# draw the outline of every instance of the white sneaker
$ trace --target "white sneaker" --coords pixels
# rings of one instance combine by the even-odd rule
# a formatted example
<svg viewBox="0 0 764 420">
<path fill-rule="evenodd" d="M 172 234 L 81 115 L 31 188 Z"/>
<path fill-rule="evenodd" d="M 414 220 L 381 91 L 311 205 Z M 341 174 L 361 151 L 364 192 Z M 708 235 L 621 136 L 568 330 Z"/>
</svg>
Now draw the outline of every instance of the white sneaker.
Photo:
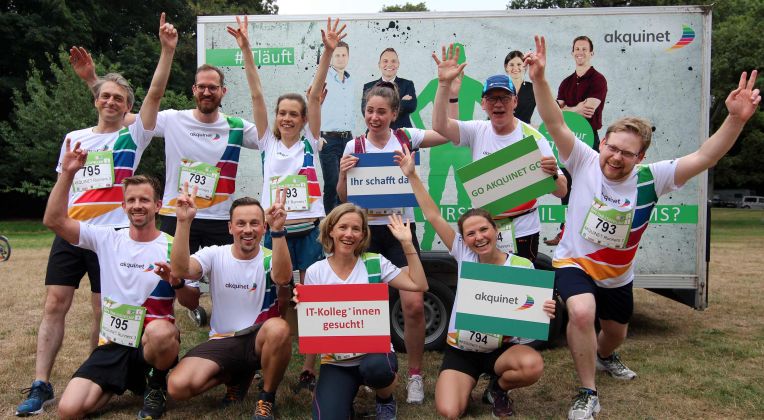
<svg viewBox="0 0 764 420">
<path fill-rule="evenodd" d="M 601 409 L 597 396 L 590 393 L 588 389 L 584 388 L 579 388 L 579 392 L 573 400 L 573 402 L 568 414 L 568 420 L 592 420 L 594 417 Z"/>
<path fill-rule="evenodd" d="M 407 389 L 407 403 L 414 404 L 422 404 L 424 400 L 424 392 L 423 379 L 421 375 L 411 375 L 408 380 Z"/>
<path fill-rule="evenodd" d="M 614 352 L 610 357 L 604 359 L 597 355 L 596 362 L 596 366 L 597 370 L 608 372 L 613 378 L 624 380 L 631 380 L 637 377 L 637 374 L 622 363 L 618 354 Z"/>
</svg>

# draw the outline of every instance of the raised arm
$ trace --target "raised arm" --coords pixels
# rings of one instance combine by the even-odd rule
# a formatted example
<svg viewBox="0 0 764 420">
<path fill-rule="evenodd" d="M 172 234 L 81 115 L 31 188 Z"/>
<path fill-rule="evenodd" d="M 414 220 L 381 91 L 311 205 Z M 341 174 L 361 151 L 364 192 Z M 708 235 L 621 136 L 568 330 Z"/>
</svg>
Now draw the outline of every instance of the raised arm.
<svg viewBox="0 0 764 420">
<path fill-rule="evenodd" d="M 271 276 L 273 281 L 280 285 L 288 285 L 292 277 L 292 265 L 289 250 L 287 243 L 286 236 L 272 237 L 272 260 Z M 276 193 L 275 202 L 265 212 L 266 223 L 270 226 L 271 232 L 283 231 L 286 218 L 286 212 L 284 204 L 286 199 L 286 191 L 280 188 Z"/>
<path fill-rule="evenodd" d="M 44 216 L 43 222 L 46 226 L 63 239 L 72 244 L 79 244 L 80 226 L 79 222 L 69 217 L 68 212 L 68 205 L 69 193 L 76 173 L 82 168 L 86 161 L 88 152 L 80 148 L 80 142 L 75 143 L 73 149 L 71 149 L 71 141 L 68 137 L 65 141 L 65 151 L 61 165 L 61 172 L 49 196 Z"/>
<path fill-rule="evenodd" d="M 558 104 L 555 100 L 550 87 L 544 75 L 546 63 L 546 47 L 544 37 L 535 36 L 536 51 L 527 53 L 524 58 L 524 62 L 530 78 L 533 83 L 533 89 L 537 107 L 540 115 L 554 141 L 563 160 L 567 160 L 572 150 L 576 140 L 575 136 L 564 122 L 563 116 Z"/>
<path fill-rule="evenodd" d="M 190 257 L 190 247 L 189 245 L 191 224 L 196 214 L 197 209 L 195 203 L 197 187 L 189 194 L 188 183 L 184 183 L 183 190 L 177 198 L 176 211 L 176 217 L 177 221 L 173 244 L 171 252 L 171 270 L 174 276 L 185 279 L 196 280 L 200 279 L 203 273 L 201 264 L 195 259 Z"/>
<path fill-rule="evenodd" d="M 344 24 L 338 29 L 340 19 L 336 19 L 332 25 L 331 18 L 327 18 L 327 25 L 326 30 L 321 30 L 322 41 L 324 46 L 322 54 L 319 60 L 319 65 L 308 94 L 307 118 L 309 127 L 314 138 L 318 139 L 320 137 L 321 115 L 321 95 L 324 89 L 327 74 L 333 52 L 339 43 L 347 34 L 343 32 L 347 26 Z"/>
<path fill-rule="evenodd" d="M 400 242 L 408 264 L 407 270 L 402 270 L 400 274 L 390 281 L 390 285 L 398 289 L 403 290 L 419 292 L 423 292 L 428 290 L 428 286 L 425 273 L 422 264 L 412 240 L 413 237 L 409 225 L 412 221 L 407 220 L 404 224 L 399 214 L 389 216 L 390 223 L 388 227 L 393 235 Z"/>
<path fill-rule="evenodd" d="M 451 44 L 446 52 L 446 46 L 442 47 L 441 60 L 433 51 L 432 56 L 438 68 L 438 86 L 435 97 L 433 113 L 432 117 L 433 129 L 446 138 L 451 140 L 455 145 L 459 145 L 460 139 L 459 128 L 456 120 L 448 116 L 450 90 L 452 82 L 463 70 L 467 63 L 458 64 L 459 51 L 459 47 Z"/>
<path fill-rule="evenodd" d="M 262 86 L 254 60 L 248 37 L 248 17 L 244 16 L 242 21 L 237 15 L 236 20 L 239 28 L 233 28 L 227 25 L 227 31 L 236 39 L 237 43 L 242 51 L 245 67 L 245 72 L 251 96 L 254 122 L 258 133 L 258 138 L 262 138 L 268 128 L 267 111 L 263 94 Z"/>
<path fill-rule="evenodd" d="M 70 50 L 70 58 L 69 60 L 75 73 L 84 81 L 95 97 L 96 93 L 92 90 L 98 81 L 98 77 L 95 71 L 95 66 L 90 53 L 84 47 L 72 47 Z M 129 112 L 124 116 L 123 125 L 128 126 L 135 122 L 136 114 Z"/>
<path fill-rule="evenodd" d="M 143 125 L 146 130 L 153 130 L 156 125 L 156 121 L 160 106 L 161 100 L 164 94 L 169 76 L 174 55 L 178 40 L 178 34 L 173 25 L 165 21 L 165 14 L 163 11 L 160 16 L 159 35 L 161 46 L 161 52 L 159 60 L 148 91 L 139 112 Z"/>
<path fill-rule="evenodd" d="M 418 203 L 424 215 L 426 220 L 430 222 L 438 235 L 449 250 L 451 250 L 456 234 L 454 230 L 442 216 L 438 207 L 429 194 L 421 180 L 416 173 L 414 155 L 405 146 L 403 151 L 396 151 L 395 161 L 399 164 L 404 175 L 407 176 Z"/>
<path fill-rule="evenodd" d="M 745 71 L 741 75 L 738 87 L 729 94 L 725 102 L 729 114 L 725 119 L 720 128 L 707 140 L 701 146 L 697 151 L 682 157 L 678 160 L 674 177 L 675 185 L 682 185 L 690 179 L 705 170 L 717 164 L 720 159 L 725 155 L 734 144 L 746 123 L 755 112 L 761 100 L 760 89 L 754 89 L 757 76 L 757 70 L 752 70 L 750 79 Z"/>
</svg>

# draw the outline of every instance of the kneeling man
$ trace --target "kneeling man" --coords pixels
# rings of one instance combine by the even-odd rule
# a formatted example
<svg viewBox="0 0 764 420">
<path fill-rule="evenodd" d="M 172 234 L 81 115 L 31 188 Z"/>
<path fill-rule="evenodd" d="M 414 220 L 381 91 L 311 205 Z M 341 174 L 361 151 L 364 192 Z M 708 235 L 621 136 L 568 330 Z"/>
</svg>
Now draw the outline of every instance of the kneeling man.
<svg viewBox="0 0 764 420">
<path fill-rule="evenodd" d="M 262 368 L 264 385 L 256 406 L 255 419 L 272 419 L 276 390 L 283 377 L 291 356 L 291 338 L 288 324 L 278 316 L 276 301 L 278 286 L 288 284 L 292 276 L 290 256 L 286 242 L 284 224 L 287 215 L 284 207 L 285 193 L 281 191 L 279 199 L 265 213 L 257 200 L 247 197 L 237 199 L 231 204 L 229 230 L 235 242 L 230 245 L 205 247 L 190 257 L 189 248 L 190 227 L 196 213 L 195 192 L 189 195 L 187 184 L 184 192 L 178 199 L 176 209 L 176 245 L 172 251 L 171 259 L 173 274 L 186 279 L 198 280 L 203 276 L 209 277 L 212 306 L 210 340 L 190 350 L 173 371 L 168 380 L 169 393 L 176 401 L 188 399 L 220 384 L 225 384 L 227 388 L 224 404 L 242 401 L 257 370 Z M 266 228 L 266 223 L 270 226 L 273 242 L 273 252 L 259 245 Z"/>
</svg>

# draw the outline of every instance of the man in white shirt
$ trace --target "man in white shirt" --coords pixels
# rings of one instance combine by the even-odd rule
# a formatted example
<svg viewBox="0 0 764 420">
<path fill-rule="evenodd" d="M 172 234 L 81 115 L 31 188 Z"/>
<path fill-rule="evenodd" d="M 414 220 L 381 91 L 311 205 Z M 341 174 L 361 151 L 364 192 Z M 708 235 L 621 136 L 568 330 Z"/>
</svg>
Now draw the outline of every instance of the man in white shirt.
<svg viewBox="0 0 764 420">
<path fill-rule="evenodd" d="M 189 237 L 190 227 L 197 210 L 195 205 L 196 191 L 189 195 L 186 184 L 184 193 L 179 196 L 176 208 L 177 221 L 176 238 L 171 257 L 173 273 L 183 278 L 198 280 L 205 274 L 209 279 L 212 304 L 210 340 L 190 350 L 173 371 L 168 380 L 169 394 L 176 400 L 185 400 L 202 393 L 220 384 L 226 384 L 227 390 L 224 405 L 243 401 L 257 369 L 263 369 L 263 389 L 258 399 L 254 419 L 259 420 L 272 419 L 276 392 L 291 357 L 290 329 L 286 321 L 279 317 L 276 299 L 278 287 L 288 285 L 291 279 L 291 261 L 285 235 L 284 223 L 286 219 L 285 192 L 279 191 L 279 199 L 265 212 L 255 198 L 241 197 L 231 204 L 229 229 L 234 241 L 233 245 L 205 247 L 190 256 Z M 271 228 L 273 251 L 261 247 L 260 243 L 267 225 Z"/>
<path fill-rule="evenodd" d="M 167 260 L 172 244 L 172 237 L 156 229 L 156 215 L 161 207 L 159 184 L 155 179 L 143 176 L 124 178 L 124 196 L 122 207 L 131 222 L 129 228 L 116 231 L 110 227 L 92 225 L 70 218 L 67 208 L 68 196 L 75 176 L 86 162 L 88 152 L 82 149 L 79 142 L 70 148 L 71 142 L 67 139 L 59 177 L 50 195 L 43 223 L 68 243 L 96 252 L 102 271 L 102 312 L 99 345 L 74 374 L 63 394 L 58 406 L 58 416 L 65 419 L 81 418 L 100 409 L 116 394 L 122 394 L 125 390 L 144 395 L 144 405 L 137 418 L 160 418 L 164 412 L 166 397 L 165 384 L 167 371 L 176 363 L 180 346 L 179 332 L 174 324 L 173 305 L 176 294 L 180 303 L 187 307 L 194 303 L 193 291 L 182 280 L 170 275 L 170 268 Z"/>
<path fill-rule="evenodd" d="M 608 128 L 598 153 L 581 142 L 566 125 L 544 74 L 546 63 L 545 38 L 536 36 L 536 52 L 526 54 L 525 60 L 533 85 L 539 113 L 559 151 L 559 156 L 573 176 L 572 192 L 566 218 L 568 229 L 555 251 L 556 285 L 568 311 L 567 341 L 581 385 L 568 415 L 571 420 L 590 419 L 601 410 L 595 384 L 595 370 L 604 370 L 617 379 L 632 380 L 637 375 L 624 365 L 615 351 L 624 341 L 633 309 L 632 283 L 634 278 L 633 262 L 652 210 L 659 196 L 679 188 L 692 178 L 716 164 L 732 147 L 747 121 L 751 118 L 761 100 L 759 89 L 754 89 L 757 71 L 753 71 L 748 79 L 745 71 L 741 76 L 738 88 L 730 93 L 725 101 L 729 114 L 721 126 L 697 151 L 676 159 L 640 166 L 651 141 L 652 127 L 645 119 L 629 117 L 618 120 Z M 595 331 L 595 316 L 599 318 L 601 330 L 597 335 Z"/>
</svg>

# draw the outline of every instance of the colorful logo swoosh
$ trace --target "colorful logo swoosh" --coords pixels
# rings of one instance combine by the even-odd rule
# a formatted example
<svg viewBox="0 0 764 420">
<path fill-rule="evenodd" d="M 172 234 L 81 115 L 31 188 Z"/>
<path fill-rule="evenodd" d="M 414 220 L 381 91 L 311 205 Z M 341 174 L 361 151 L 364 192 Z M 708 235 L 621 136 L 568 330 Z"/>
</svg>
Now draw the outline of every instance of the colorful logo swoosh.
<svg viewBox="0 0 764 420">
<path fill-rule="evenodd" d="M 679 49 L 684 47 L 692 43 L 695 38 L 696 34 L 692 27 L 686 25 L 682 25 L 682 36 L 678 42 L 666 50 L 671 51 Z"/>
<path fill-rule="evenodd" d="M 142 271 L 145 272 L 149 272 L 154 270 L 155 268 L 156 267 L 152 264 L 149 264 L 147 268 Z"/>
<path fill-rule="evenodd" d="M 526 302 L 521 306 L 516 309 L 517 311 L 522 310 L 526 310 L 532 307 L 535 303 L 535 301 L 533 297 L 529 295 L 526 295 Z"/>
</svg>

